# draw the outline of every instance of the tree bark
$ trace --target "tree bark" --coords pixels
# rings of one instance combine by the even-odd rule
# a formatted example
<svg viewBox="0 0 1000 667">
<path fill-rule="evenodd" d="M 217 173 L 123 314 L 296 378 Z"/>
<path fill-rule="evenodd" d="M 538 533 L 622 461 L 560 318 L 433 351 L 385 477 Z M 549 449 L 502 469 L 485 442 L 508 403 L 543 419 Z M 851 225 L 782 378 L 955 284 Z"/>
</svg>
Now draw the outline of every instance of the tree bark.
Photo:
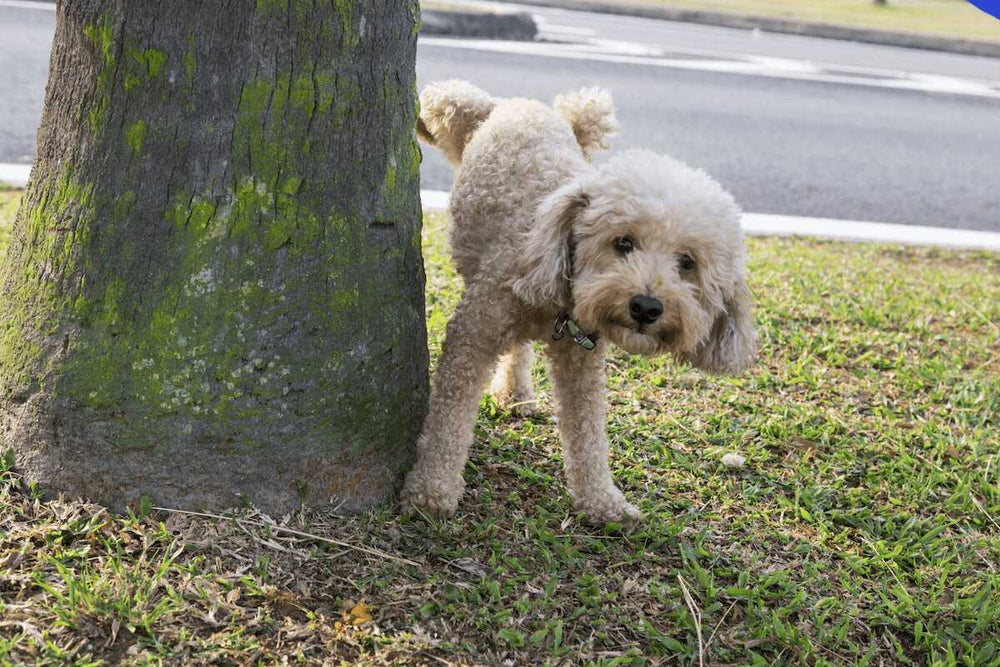
<svg viewBox="0 0 1000 667">
<path fill-rule="evenodd" d="M 85 497 L 118 508 L 145 495 L 163 505 L 216 508 L 248 501 L 268 512 L 284 512 L 301 503 L 335 502 L 350 510 L 370 505 L 391 492 L 408 460 L 425 409 L 427 360 L 420 247 L 419 154 L 415 137 L 415 44 L 419 18 L 416 0 L 61 0 L 37 158 L 0 278 L 0 428 L 21 469 L 44 490 Z"/>
</svg>

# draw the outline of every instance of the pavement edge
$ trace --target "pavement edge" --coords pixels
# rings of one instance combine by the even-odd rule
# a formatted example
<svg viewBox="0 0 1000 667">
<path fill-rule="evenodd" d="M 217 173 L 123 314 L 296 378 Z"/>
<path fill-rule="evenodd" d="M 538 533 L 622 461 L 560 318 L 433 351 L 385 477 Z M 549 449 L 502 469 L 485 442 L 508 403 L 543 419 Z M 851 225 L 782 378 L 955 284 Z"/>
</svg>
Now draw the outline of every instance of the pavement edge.
<svg viewBox="0 0 1000 667">
<path fill-rule="evenodd" d="M 421 10 L 421 35 L 446 36 L 523 41 L 534 40 L 538 32 L 536 22 L 530 13 L 518 11 L 478 11 L 462 7 L 460 3 L 436 6 L 429 3 Z"/>
</svg>

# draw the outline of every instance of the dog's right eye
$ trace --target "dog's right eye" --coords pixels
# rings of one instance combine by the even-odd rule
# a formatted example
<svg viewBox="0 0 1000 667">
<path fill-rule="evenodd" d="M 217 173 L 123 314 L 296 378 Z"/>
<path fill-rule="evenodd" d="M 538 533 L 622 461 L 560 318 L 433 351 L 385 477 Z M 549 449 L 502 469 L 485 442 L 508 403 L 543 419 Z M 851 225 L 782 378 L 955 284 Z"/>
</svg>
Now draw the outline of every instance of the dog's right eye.
<svg viewBox="0 0 1000 667">
<path fill-rule="evenodd" d="M 617 252 L 622 255 L 626 255 L 635 249 L 635 244 L 633 239 L 629 235 L 615 238 L 613 243 L 616 251 Z"/>
</svg>

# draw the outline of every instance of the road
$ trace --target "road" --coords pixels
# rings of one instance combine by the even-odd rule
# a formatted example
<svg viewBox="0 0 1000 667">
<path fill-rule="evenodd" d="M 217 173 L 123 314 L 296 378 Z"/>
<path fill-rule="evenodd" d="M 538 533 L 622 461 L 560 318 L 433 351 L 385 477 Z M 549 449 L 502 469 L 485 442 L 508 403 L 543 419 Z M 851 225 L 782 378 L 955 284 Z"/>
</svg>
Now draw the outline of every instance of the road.
<svg viewBox="0 0 1000 667">
<path fill-rule="evenodd" d="M 604 85 L 614 92 L 623 128 L 614 148 L 643 147 L 670 153 L 715 175 L 748 211 L 1000 231 L 1000 60 L 826 40 L 605 15 L 536 9 L 547 44 L 517 44 L 424 38 L 419 48 L 417 68 L 420 84 L 443 78 L 466 78 L 496 95 L 550 99 L 556 93 L 588 85 Z M 0 70 L 13 77 L 0 83 L 0 162 L 30 161 L 34 131 L 41 109 L 45 73 L 54 18 L 51 12 L 4 7 L 0 0 Z M 423 188 L 447 190 L 452 171 L 436 151 L 424 148 Z"/>
<path fill-rule="evenodd" d="M 41 113 L 48 70 L 49 55 L 56 17 L 53 12 L 4 6 L 0 5 L 0 162 L 31 162 L 34 152 L 34 135 Z"/>
</svg>

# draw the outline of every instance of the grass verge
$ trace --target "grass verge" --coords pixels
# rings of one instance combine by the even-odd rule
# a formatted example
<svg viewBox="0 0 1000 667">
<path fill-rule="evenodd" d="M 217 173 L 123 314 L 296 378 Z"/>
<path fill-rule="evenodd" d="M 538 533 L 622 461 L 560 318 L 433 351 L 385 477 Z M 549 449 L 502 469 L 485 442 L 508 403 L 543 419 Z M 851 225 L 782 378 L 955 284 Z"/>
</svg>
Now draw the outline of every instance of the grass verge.
<svg viewBox="0 0 1000 667">
<path fill-rule="evenodd" d="M 51 664 L 531 664 L 743 664 L 1000 665 L 1000 442 L 996 428 L 1000 405 L 1000 256 L 787 240 L 751 239 L 750 268 L 762 338 L 761 365 L 742 379 L 714 379 L 666 360 L 647 360 L 618 353 L 609 361 L 610 422 L 615 478 L 649 518 L 633 531 L 588 528 L 573 517 L 560 472 L 560 455 L 550 408 L 529 420 L 514 419 L 484 397 L 467 475 L 469 489 L 455 520 L 429 523 L 401 518 L 389 507 L 346 519 L 312 511 L 274 519 L 243 510 L 221 520 L 140 509 L 118 517 L 91 503 L 42 499 L 2 460 L 0 483 L 0 663 Z M 430 343 L 434 356 L 461 286 L 446 259 L 443 219 L 429 215 L 425 231 Z M 744 468 L 726 468 L 719 460 L 728 451 L 746 456 Z M 361 552 L 342 543 L 382 550 L 391 558 Z M 537 370 L 542 396 L 549 394 L 543 371 Z"/>
<path fill-rule="evenodd" d="M 6 187 L 4 184 L 0 183 L 0 250 L 5 249 L 8 241 L 9 231 L 12 224 L 22 195 L 22 191 Z"/>
<path fill-rule="evenodd" d="M 1000 21 L 962 0 L 888 0 L 887 6 L 876 6 L 869 0 L 641 0 L 646 3 L 709 10 L 713 10 L 814 22 L 825 22 L 896 31 L 909 31 L 953 37 L 1000 41 Z"/>
</svg>

